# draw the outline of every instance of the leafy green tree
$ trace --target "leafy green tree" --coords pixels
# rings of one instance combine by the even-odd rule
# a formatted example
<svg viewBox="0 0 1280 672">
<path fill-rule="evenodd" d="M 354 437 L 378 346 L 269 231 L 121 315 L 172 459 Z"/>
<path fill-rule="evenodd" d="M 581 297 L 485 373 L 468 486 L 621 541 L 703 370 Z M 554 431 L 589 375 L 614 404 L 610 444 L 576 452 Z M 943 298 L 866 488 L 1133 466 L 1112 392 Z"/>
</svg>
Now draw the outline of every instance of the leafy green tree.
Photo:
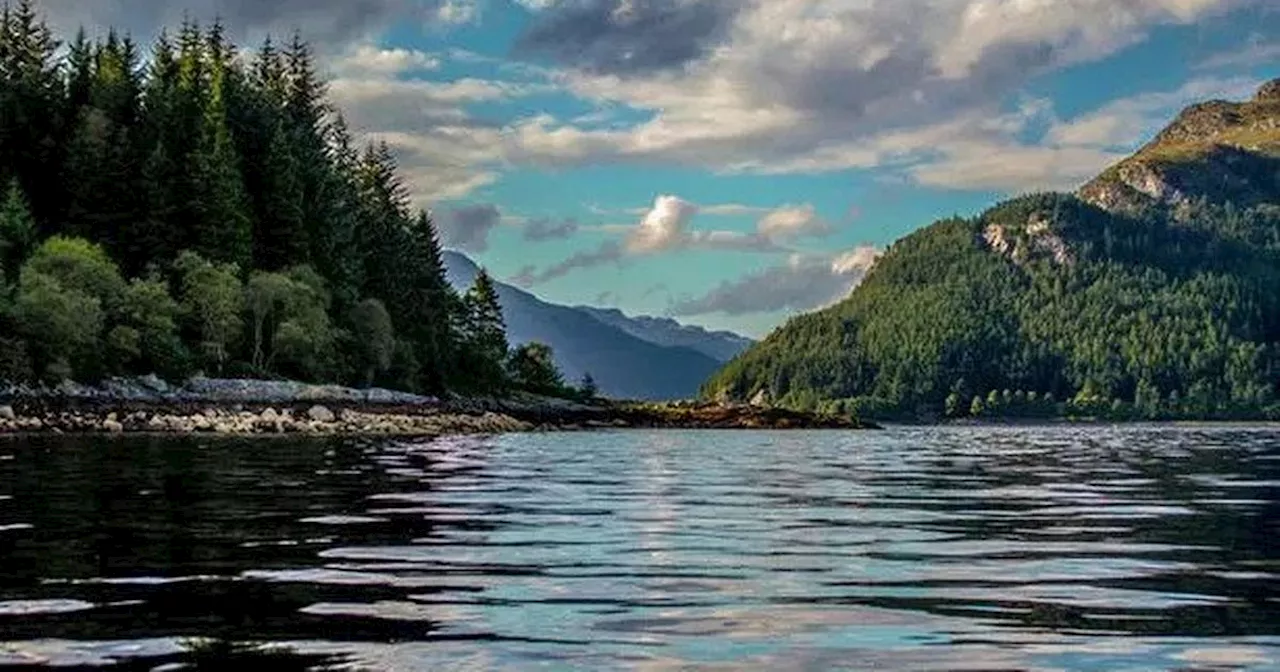
<svg viewBox="0 0 1280 672">
<path fill-rule="evenodd" d="M 324 377 L 334 337 L 327 313 L 329 298 L 321 280 L 310 268 L 304 266 L 291 269 L 285 273 L 253 272 L 245 288 L 245 302 L 250 316 L 252 344 L 252 366 L 260 373 L 270 372 L 280 365 L 290 369 L 289 373 L 299 373 L 312 378 Z"/>
<path fill-rule="evenodd" d="M 24 267 L 24 273 L 28 271 L 46 276 L 57 281 L 60 287 L 79 292 L 97 300 L 101 308 L 110 315 L 118 311 L 123 300 L 127 286 L 117 267 L 101 246 L 83 239 L 55 236 L 44 241 L 34 252 Z"/>
<path fill-rule="evenodd" d="M 283 312 L 284 319 L 274 337 L 274 349 L 278 352 L 285 373 L 309 379 L 327 379 L 332 369 L 332 358 L 334 354 L 335 336 L 328 315 L 331 300 L 322 278 L 309 266 L 295 266 L 286 273 L 293 284 L 292 292 Z"/>
<path fill-rule="evenodd" d="M 118 318 L 121 327 L 132 330 L 136 335 L 136 348 L 135 361 L 126 362 L 135 373 L 155 373 L 175 377 L 185 374 L 187 354 L 179 336 L 178 323 L 181 312 L 179 305 L 170 294 L 167 283 L 158 278 L 132 280 L 125 291 Z"/>
<path fill-rule="evenodd" d="M 519 388 L 532 392 L 546 394 L 560 394 L 564 388 L 564 380 L 555 363 L 552 348 L 544 344 L 534 342 L 521 345 L 512 351 L 507 361 L 507 374 L 512 383 Z"/>
<path fill-rule="evenodd" d="M 89 374 L 96 356 L 95 350 L 100 342 L 105 321 L 103 309 L 97 298 L 76 288 L 63 286 L 55 277 L 40 272 L 27 265 L 22 272 L 14 309 L 14 319 L 19 334 L 26 340 L 38 374 L 48 379 L 59 380 Z"/>
<path fill-rule="evenodd" d="M 244 325 L 241 315 L 244 308 L 244 297 L 236 266 L 228 264 L 214 264 L 193 252 L 183 252 L 173 266 L 179 276 L 179 301 L 182 317 L 203 361 L 220 373 L 242 337 Z"/>
<path fill-rule="evenodd" d="M 961 413 L 962 398 L 958 392 L 952 392 L 945 401 L 944 410 L 947 417 L 958 417 Z"/>
<path fill-rule="evenodd" d="M 377 375 L 388 371 L 391 367 L 396 347 L 396 337 L 391 318 L 382 302 L 376 299 L 365 299 L 354 307 L 351 321 L 363 371 L 362 381 L 365 386 L 372 385 Z"/>
</svg>

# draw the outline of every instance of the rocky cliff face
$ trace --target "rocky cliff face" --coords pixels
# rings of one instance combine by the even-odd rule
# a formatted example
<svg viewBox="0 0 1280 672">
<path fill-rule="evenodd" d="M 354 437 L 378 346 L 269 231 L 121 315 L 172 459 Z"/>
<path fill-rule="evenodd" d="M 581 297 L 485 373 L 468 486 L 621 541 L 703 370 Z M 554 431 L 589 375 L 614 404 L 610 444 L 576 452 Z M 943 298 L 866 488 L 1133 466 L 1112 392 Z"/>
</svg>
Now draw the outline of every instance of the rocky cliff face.
<svg viewBox="0 0 1280 672">
<path fill-rule="evenodd" d="M 1276 201 L 1280 192 L 1280 78 L 1263 85 L 1252 99 L 1244 102 L 1211 101 L 1190 106 L 1151 141 L 1132 156 L 1112 167 L 1080 190 L 1079 195 L 1085 201 L 1112 212 L 1134 212 L 1153 206 L 1164 206 L 1174 211 L 1201 198 L 1217 202 L 1233 202 L 1241 206 Z"/>
</svg>

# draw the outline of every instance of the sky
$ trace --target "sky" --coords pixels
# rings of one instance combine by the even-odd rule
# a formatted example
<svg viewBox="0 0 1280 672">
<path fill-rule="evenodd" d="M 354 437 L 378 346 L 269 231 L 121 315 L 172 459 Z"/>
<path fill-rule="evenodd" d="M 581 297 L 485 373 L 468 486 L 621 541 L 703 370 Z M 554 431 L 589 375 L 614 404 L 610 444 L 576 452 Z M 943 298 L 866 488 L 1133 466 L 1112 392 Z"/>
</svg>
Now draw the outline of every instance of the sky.
<svg viewBox="0 0 1280 672">
<path fill-rule="evenodd" d="M 363 139 L 387 142 L 396 153 L 416 205 L 430 210 L 447 246 L 467 253 L 495 276 L 557 303 L 607 306 L 760 337 L 793 315 L 843 299 L 891 242 L 944 216 L 976 214 L 1003 198 L 1031 191 L 1074 189 L 1145 142 L 1187 104 L 1210 98 L 1243 99 L 1280 72 L 1280 4 L 1272 0 L 273 0 L 35 0 L 56 30 L 121 28 L 144 40 L 187 17 L 206 22 L 218 16 L 243 46 L 300 31 L 320 53 L 332 99 Z"/>
</svg>

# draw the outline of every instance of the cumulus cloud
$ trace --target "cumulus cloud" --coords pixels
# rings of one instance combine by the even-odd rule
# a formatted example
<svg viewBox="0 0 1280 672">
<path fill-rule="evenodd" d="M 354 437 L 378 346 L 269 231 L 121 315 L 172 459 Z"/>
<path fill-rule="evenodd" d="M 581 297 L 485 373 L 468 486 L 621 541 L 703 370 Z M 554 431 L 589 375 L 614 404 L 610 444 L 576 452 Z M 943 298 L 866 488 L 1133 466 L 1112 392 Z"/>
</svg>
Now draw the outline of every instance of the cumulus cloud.
<svg viewBox="0 0 1280 672">
<path fill-rule="evenodd" d="M 1084 147 L 1057 148 L 1030 157 L 1040 165 L 1023 174 L 1014 163 L 1028 156 L 982 156 L 996 146 L 1023 146 L 1028 128 L 984 128 L 983 121 L 1000 113 L 1012 94 L 1045 72 L 1108 56 L 1142 38 L 1152 26 L 1183 25 L 1253 3 L 1258 0 L 1058 0 L 1052 3 L 1017 0 L 752 0 L 729 3 L 710 0 L 576 0 L 545 9 L 522 40 L 564 66 L 558 81 L 569 91 L 596 104 L 616 104 L 652 113 L 651 119 L 631 128 L 588 128 L 545 117 L 528 118 L 510 130 L 508 156 L 517 161 L 549 165 L 576 165 L 612 161 L 669 161 L 729 172 L 814 172 L 899 165 L 907 169 L 941 159 L 955 167 L 980 165 L 983 175 L 971 183 L 1013 191 L 1061 181 L 1110 158 Z M 643 45 L 646 53 L 637 64 L 626 60 L 627 45 Z M 964 182 L 927 169 L 918 174 L 937 181 Z M 600 49 L 601 36 L 611 36 L 619 50 Z M 1049 170 L 1046 164 L 1067 161 L 1073 164 L 1063 170 Z"/>
<path fill-rule="evenodd" d="M 539 218 L 526 223 L 523 230 L 523 239 L 532 242 L 538 242 L 568 238 L 575 234 L 580 228 L 576 219 L 566 218 L 562 220 L 555 220 L 547 218 Z"/>
<path fill-rule="evenodd" d="M 691 239 L 689 228 L 690 221 L 697 212 L 697 206 L 676 196 L 662 195 L 657 197 L 653 206 L 628 237 L 626 248 L 630 252 L 640 254 L 659 252 L 687 245 Z"/>
<path fill-rule="evenodd" d="M 441 62 L 439 56 L 418 50 L 399 48 L 382 48 L 368 44 L 361 44 L 353 46 L 345 57 L 338 61 L 337 67 L 342 68 L 341 76 L 364 76 L 371 75 L 385 77 L 400 75 L 417 71 L 439 70 Z"/>
<path fill-rule="evenodd" d="M 846 297 L 872 267 L 880 253 L 872 247 L 859 247 L 831 257 L 792 255 L 787 263 L 723 283 L 702 296 L 675 301 L 668 312 L 674 316 L 683 317 L 720 313 L 733 316 L 782 311 L 807 311 L 827 306 Z"/>
<path fill-rule="evenodd" d="M 112 26 L 126 30 L 143 39 L 150 39 L 160 28 L 176 25 L 188 17 L 203 22 L 221 19 L 232 36 L 238 39 L 258 40 L 269 34 L 289 35 L 297 31 L 323 51 L 343 49 L 353 42 L 376 36 L 388 26 L 399 22 L 422 26 L 469 20 L 475 12 L 468 13 L 466 7 L 475 5 L 471 0 L 284 0 L 258 1 L 232 0 L 190 0 L 180 3 L 163 0 L 38 0 L 37 4 L 58 31 L 69 35 L 82 25 L 93 30 Z"/>
<path fill-rule="evenodd" d="M 479 204 L 452 209 L 436 215 L 435 222 L 443 247 L 474 253 L 480 253 L 488 250 L 488 238 L 491 231 L 501 223 L 502 215 L 498 208 L 491 204 Z"/>
<path fill-rule="evenodd" d="M 820 236 L 829 233 L 831 229 L 830 225 L 818 215 L 812 205 L 782 207 L 766 214 L 758 223 L 757 231 L 762 237 L 772 240 L 787 240 L 809 236 Z"/>
<path fill-rule="evenodd" d="M 801 238 L 823 236 L 831 232 L 830 224 L 818 214 L 812 205 L 790 205 L 771 210 L 738 204 L 721 204 L 705 208 L 674 195 L 659 195 L 650 208 L 623 211 L 641 217 L 637 224 L 629 226 L 598 226 L 593 228 L 623 234 L 623 244 L 609 242 L 597 250 L 577 253 L 565 261 L 540 272 L 532 267 L 524 268 L 514 279 L 519 284 L 530 286 L 561 277 L 577 270 L 621 261 L 625 256 L 640 257 L 691 249 L 774 253 L 788 251 L 784 244 Z M 753 232 L 722 230 L 695 230 L 692 224 L 695 216 L 710 211 L 723 216 L 763 213 Z M 549 222 L 537 221 L 526 227 L 526 240 L 550 238 L 561 232 Z M 603 215 L 613 212 L 593 207 L 592 211 Z M 578 230 L 575 222 L 565 234 Z"/>
</svg>

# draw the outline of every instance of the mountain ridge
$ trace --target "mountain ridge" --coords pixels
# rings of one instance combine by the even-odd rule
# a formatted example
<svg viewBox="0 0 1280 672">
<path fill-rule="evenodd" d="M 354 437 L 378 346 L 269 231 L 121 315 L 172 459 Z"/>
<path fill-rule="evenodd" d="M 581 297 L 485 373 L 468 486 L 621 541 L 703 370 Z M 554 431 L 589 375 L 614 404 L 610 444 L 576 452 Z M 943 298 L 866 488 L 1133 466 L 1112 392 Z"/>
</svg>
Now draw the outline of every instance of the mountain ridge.
<svg viewBox="0 0 1280 672">
<path fill-rule="evenodd" d="M 724 363 L 694 348 L 653 343 L 599 319 L 589 311 L 579 308 L 550 303 L 514 286 L 494 281 L 512 345 L 536 341 L 553 347 L 557 364 L 569 382 L 576 382 L 589 372 L 603 395 L 616 398 L 647 400 L 685 399 L 696 396 L 700 383 Z M 444 258 L 448 282 L 456 289 L 464 291 L 474 280 L 480 269 L 468 256 L 456 251 L 445 251 Z"/>
<path fill-rule="evenodd" d="M 619 328 L 641 339 L 660 345 L 692 348 L 722 362 L 727 362 L 753 344 L 753 340 L 730 331 L 722 330 L 710 330 L 694 325 L 685 325 L 671 318 L 640 315 L 630 316 L 619 309 L 587 306 L 574 306 L 575 309 L 587 312 L 601 321 Z"/>
<path fill-rule="evenodd" d="M 1211 100 L 1190 105 L 1145 145 L 1083 186 L 1077 193 L 1084 200 L 1111 212 L 1136 213 L 1151 207 L 1183 208 L 1202 196 L 1217 202 L 1229 200 L 1239 205 L 1251 205 L 1264 202 L 1276 191 L 1276 180 L 1280 170 L 1280 78 L 1264 83 L 1250 100 L 1242 101 Z"/>
<path fill-rule="evenodd" d="M 1117 417 L 1170 418 L 1280 417 L 1276 381 L 1280 366 L 1280 165 L 1280 79 L 1265 83 L 1253 99 L 1240 103 L 1210 102 L 1190 106 L 1149 143 L 1072 194 L 1032 194 L 1003 201 L 974 218 L 944 218 L 895 242 L 847 299 L 825 310 L 797 316 L 719 371 L 703 387 L 703 396 L 885 415 L 928 417 L 1052 412 Z"/>
</svg>

